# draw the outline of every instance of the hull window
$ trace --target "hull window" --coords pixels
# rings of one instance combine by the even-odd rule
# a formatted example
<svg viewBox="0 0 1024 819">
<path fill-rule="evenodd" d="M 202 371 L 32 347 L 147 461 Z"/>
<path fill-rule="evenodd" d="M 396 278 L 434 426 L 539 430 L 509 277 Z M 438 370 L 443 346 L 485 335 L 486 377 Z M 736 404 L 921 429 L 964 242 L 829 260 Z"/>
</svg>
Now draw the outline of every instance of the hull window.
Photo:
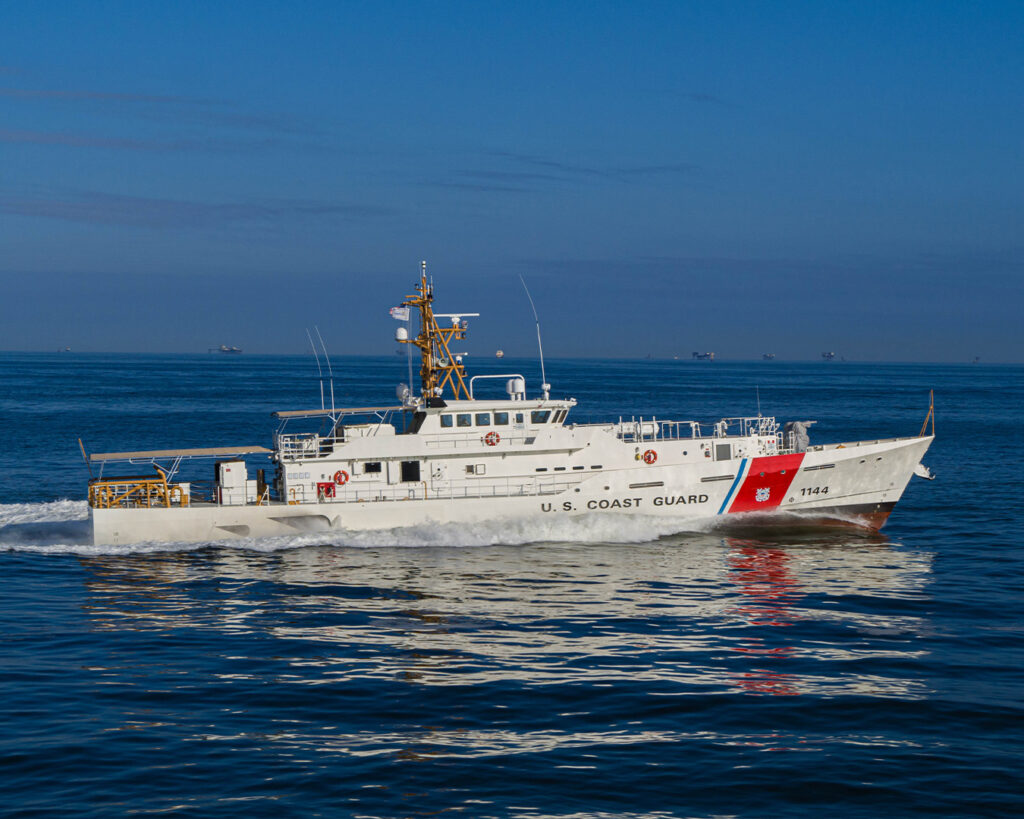
<svg viewBox="0 0 1024 819">
<path fill-rule="evenodd" d="M 401 482 L 418 482 L 421 480 L 420 475 L 420 461 L 401 461 Z"/>
<path fill-rule="evenodd" d="M 716 444 L 715 449 L 715 461 L 731 460 L 731 444 Z"/>
</svg>

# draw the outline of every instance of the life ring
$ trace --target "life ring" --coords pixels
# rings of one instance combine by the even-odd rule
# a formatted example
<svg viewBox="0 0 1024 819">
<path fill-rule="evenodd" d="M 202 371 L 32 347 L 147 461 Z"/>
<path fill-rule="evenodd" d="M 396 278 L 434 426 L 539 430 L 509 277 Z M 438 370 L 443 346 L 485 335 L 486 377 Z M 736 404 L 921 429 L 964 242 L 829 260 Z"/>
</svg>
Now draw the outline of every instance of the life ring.
<svg viewBox="0 0 1024 819">
<path fill-rule="evenodd" d="M 657 459 L 657 453 L 653 450 L 646 450 L 643 454 L 642 458 L 645 463 L 650 465 L 655 463 Z"/>
<path fill-rule="evenodd" d="M 347 472 L 343 470 L 338 470 L 334 475 L 334 482 L 338 485 L 344 485 L 349 481 L 349 476 Z"/>
<path fill-rule="evenodd" d="M 492 430 L 484 436 L 484 443 L 489 446 L 496 446 L 500 441 L 500 436 L 497 432 Z"/>
</svg>

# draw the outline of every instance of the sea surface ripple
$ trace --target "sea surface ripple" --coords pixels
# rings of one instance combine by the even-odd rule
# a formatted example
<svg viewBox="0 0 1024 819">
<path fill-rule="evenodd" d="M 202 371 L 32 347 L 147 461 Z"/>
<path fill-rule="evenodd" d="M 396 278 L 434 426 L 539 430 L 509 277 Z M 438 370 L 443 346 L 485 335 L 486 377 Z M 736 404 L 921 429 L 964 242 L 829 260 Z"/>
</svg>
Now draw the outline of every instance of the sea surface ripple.
<svg viewBox="0 0 1024 819">
<path fill-rule="evenodd" d="M 914 480 L 882 533 L 792 526 L 769 531 L 597 514 L 579 522 L 538 520 L 200 544 L 146 543 L 107 548 L 90 543 L 79 435 L 91 451 L 270 442 L 271 411 L 319 402 L 315 371 L 305 359 L 249 356 L 2 355 L 0 359 L 0 421 L 9 443 L 0 454 L 0 567 L 4 575 L 0 652 L 0 812 L 16 816 L 354 816 L 592 817 L 843 816 L 1004 816 L 1024 814 L 1024 575 L 1019 540 L 1022 368 L 981 366 L 550 361 L 555 392 L 579 398 L 578 421 L 638 414 L 703 421 L 756 412 L 755 385 L 765 413 L 820 421 L 811 434 L 819 442 L 917 433 L 935 388 L 938 438 L 925 460 L 938 480 Z M 353 359 L 335 362 L 340 403 L 378 404 L 403 377 L 404 359 Z M 505 359 L 501 366 L 533 374 L 535 363 Z"/>
</svg>

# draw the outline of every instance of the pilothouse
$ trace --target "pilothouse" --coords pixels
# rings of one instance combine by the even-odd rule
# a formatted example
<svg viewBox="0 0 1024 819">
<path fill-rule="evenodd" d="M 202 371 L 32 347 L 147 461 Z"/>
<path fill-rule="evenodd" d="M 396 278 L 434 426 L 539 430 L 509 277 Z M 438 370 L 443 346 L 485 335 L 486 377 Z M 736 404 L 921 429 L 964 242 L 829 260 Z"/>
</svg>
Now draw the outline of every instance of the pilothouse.
<svg viewBox="0 0 1024 819">
<path fill-rule="evenodd" d="M 279 424 L 270 448 L 259 445 L 93 454 L 87 460 L 101 471 L 89 484 L 89 502 L 95 542 L 182 541 L 196 542 L 289 535 L 302 532 L 338 532 L 489 520 L 612 514 L 649 515 L 677 518 L 681 530 L 694 520 L 741 514 L 766 523 L 781 514 L 880 528 L 916 471 L 934 436 L 934 413 L 931 406 L 920 434 L 910 437 L 811 445 L 805 421 L 781 425 L 770 416 L 725 418 L 715 423 L 642 417 L 591 424 L 573 423 L 574 397 L 553 398 L 543 370 L 541 390 L 532 398 L 522 373 L 468 376 L 459 344 L 467 338 L 469 313 L 434 313 L 434 290 L 423 265 L 416 289 L 391 314 L 403 322 L 395 340 L 419 351 L 419 392 L 402 383 L 397 390 L 398 404 L 350 408 L 326 407 L 322 393 L 320 409 L 275 411 Z M 215 461 L 215 480 L 210 484 L 179 479 L 180 466 L 197 458 Z M 103 476 L 105 466 L 116 463 L 149 466 L 154 472 L 144 475 Z M 482 381 L 498 379 L 503 385 L 503 398 L 477 398 Z M 306 418 L 321 422 L 319 431 L 293 432 L 289 425 Z M 267 458 L 268 464 L 251 476 L 246 458 Z"/>
</svg>

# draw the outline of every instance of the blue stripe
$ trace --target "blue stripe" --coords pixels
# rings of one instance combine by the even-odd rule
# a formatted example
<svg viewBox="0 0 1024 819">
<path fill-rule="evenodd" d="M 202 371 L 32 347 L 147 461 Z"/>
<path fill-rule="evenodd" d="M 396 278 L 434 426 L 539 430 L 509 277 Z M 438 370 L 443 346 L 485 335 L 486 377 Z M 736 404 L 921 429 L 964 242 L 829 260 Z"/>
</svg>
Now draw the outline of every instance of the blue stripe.
<svg viewBox="0 0 1024 819">
<path fill-rule="evenodd" d="M 743 474 L 748 460 L 744 457 L 741 462 L 740 468 L 734 481 L 718 513 L 720 515 L 724 513 L 730 501 L 738 486 L 743 478 Z"/>
</svg>

